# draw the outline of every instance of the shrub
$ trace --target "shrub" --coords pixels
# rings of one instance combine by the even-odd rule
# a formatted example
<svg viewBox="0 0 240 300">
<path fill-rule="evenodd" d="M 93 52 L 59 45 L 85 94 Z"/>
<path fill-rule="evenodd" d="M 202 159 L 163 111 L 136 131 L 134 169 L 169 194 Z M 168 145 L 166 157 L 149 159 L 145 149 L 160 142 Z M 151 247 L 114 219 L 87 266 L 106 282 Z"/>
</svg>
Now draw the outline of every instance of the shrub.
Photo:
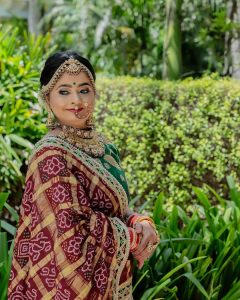
<svg viewBox="0 0 240 300">
<path fill-rule="evenodd" d="M 7 299 L 7 290 L 9 277 L 11 268 L 13 249 L 14 245 L 14 241 L 13 237 L 14 237 L 16 232 L 16 228 L 8 222 L 7 222 L 2 218 L 3 212 L 4 207 L 10 214 L 12 219 L 17 223 L 19 219 L 17 212 L 6 202 L 8 198 L 9 194 L 7 193 L 0 193 L 0 218 L 1 216 L 0 223 L 0 265 L 0 300 L 3 300 Z M 10 235 L 9 240 L 8 239 L 7 233 Z"/>
<path fill-rule="evenodd" d="M 165 210 L 163 204 L 165 199 L 163 193 L 160 194 L 156 202 L 153 214 L 153 218 L 158 226 L 161 237 L 161 241 L 156 251 L 151 257 L 141 270 L 135 268 L 134 279 L 134 294 L 136 298 L 141 300 L 162 299 L 168 300 L 173 299 L 177 299 L 181 300 L 188 299 L 201 300 L 205 299 L 218 300 L 235 300 L 240 299 L 240 226 L 239 222 L 240 216 L 240 193 L 236 188 L 232 178 L 228 177 L 230 192 L 230 200 L 225 200 L 210 187 L 206 187 L 211 193 L 211 198 L 218 202 L 217 206 L 212 206 L 210 200 L 207 195 L 201 188 L 193 187 L 199 203 L 195 208 L 191 215 L 187 215 L 180 206 L 174 206 L 171 212 Z M 140 299 L 138 295 L 143 295 Z"/>
<path fill-rule="evenodd" d="M 1 77 L 0 86 L 0 160 L 0 191 L 5 191 L 18 192 L 22 187 L 24 180 L 22 173 L 24 174 L 26 169 L 25 160 L 28 156 L 32 146 L 31 142 L 33 143 L 41 137 L 46 131 L 45 121 L 46 117 L 40 108 L 36 97 L 39 86 L 39 69 L 45 57 L 45 56 L 55 49 L 51 48 L 46 54 L 46 47 L 49 41 L 49 35 L 43 37 L 41 36 L 37 38 L 26 33 L 22 34 L 18 29 L 10 26 L 0 26 L 0 39 L 1 43 L 0 58 L 0 73 Z"/>
<path fill-rule="evenodd" d="M 188 79 L 181 82 L 167 82 L 141 78 L 120 77 L 113 79 L 99 78 L 98 87 L 101 97 L 98 101 L 97 125 L 114 141 L 121 151 L 122 164 L 126 171 L 132 196 L 141 195 L 143 200 L 154 200 L 159 190 L 163 191 L 168 199 L 166 205 L 170 206 L 174 203 L 184 205 L 194 201 L 194 196 L 191 185 L 200 186 L 205 182 L 217 190 L 221 196 L 227 196 L 227 187 L 225 175 L 231 175 L 237 180 L 240 168 L 240 149 L 239 145 L 240 129 L 240 94 L 239 83 L 226 78 L 222 79 L 213 76 L 195 80 Z"/>
</svg>

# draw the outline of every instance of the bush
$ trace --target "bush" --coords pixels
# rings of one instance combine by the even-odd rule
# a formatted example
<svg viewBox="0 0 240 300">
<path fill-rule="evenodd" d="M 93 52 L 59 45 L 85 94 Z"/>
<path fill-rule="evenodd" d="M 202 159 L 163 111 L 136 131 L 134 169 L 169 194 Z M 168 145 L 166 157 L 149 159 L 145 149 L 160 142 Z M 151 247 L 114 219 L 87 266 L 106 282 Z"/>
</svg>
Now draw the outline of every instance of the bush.
<svg viewBox="0 0 240 300">
<path fill-rule="evenodd" d="M 10 26 L 0 26 L 0 39 L 1 43 L 0 60 L 0 73 L 1 77 L 0 86 L 0 153 L 0 191 L 7 191 L 16 192 L 19 197 L 19 192 L 24 182 L 24 176 L 26 168 L 25 160 L 33 146 L 30 142 L 35 143 L 46 131 L 46 126 L 44 125 L 46 118 L 38 104 L 37 96 L 37 92 L 39 88 L 39 69 L 45 57 L 45 56 L 55 49 L 51 48 L 47 53 L 45 49 L 49 41 L 49 35 L 36 38 L 26 33 L 22 34 L 18 29 Z"/>
<path fill-rule="evenodd" d="M 201 188 L 194 187 L 194 191 L 200 205 L 197 205 L 191 216 L 186 214 L 180 206 L 174 206 L 171 212 L 165 210 L 163 204 L 165 200 L 162 192 L 157 199 L 153 213 L 153 217 L 159 229 L 161 240 L 160 244 L 155 252 L 141 270 L 135 269 L 134 278 L 134 298 L 142 300 L 160 299 L 199 300 L 207 299 L 216 300 L 235 300 L 240 299 L 240 225 L 239 221 L 240 217 L 240 193 L 236 188 L 232 178 L 228 177 L 230 192 L 230 200 L 226 200 L 219 196 L 212 188 L 208 187 L 208 189 L 211 193 L 211 198 L 218 202 L 217 206 L 212 206 L 210 200 Z M 141 299 L 138 295 L 142 295 Z"/>
<path fill-rule="evenodd" d="M 1 244 L 0 251 L 0 292 L 1 290 L 0 296 L 0 300 L 4 300 L 7 299 L 7 290 L 9 277 L 11 268 L 13 251 L 14 243 L 14 238 L 16 231 L 16 227 L 5 221 L 3 217 L 3 209 L 7 210 L 11 217 L 15 222 L 19 222 L 19 217 L 16 211 L 6 202 L 9 195 L 8 193 L 0 193 L 0 246 Z M 9 238 L 7 235 L 8 232 Z"/>
<path fill-rule="evenodd" d="M 229 79 L 221 79 L 215 75 L 197 80 L 188 79 L 181 82 L 164 82 L 145 78 L 139 79 L 127 77 L 121 77 L 113 79 L 99 78 L 98 87 L 101 98 L 98 101 L 98 117 L 96 122 L 115 143 L 119 147 L 123 161 L 122 165 L 126 171 L 129 182 L 131 196 L 141 195 L 143 199 L 151 201 L 156 198 L 159 190 L 163 191 L 168 199 L 166 205 L 171 207 L 172 203 L 186 205 L 194 201 L 194 195 L 192 191 L 192 185 L 200 187 L 204 181 L 218 191 L 221 196 L 227 196 L 227 187 L 225 175 L 231 175 L 237 180 L 240 168 L 240 150 L 239 145 L 240 129 L 240 96 L 239 83 Z"/>
</svg>

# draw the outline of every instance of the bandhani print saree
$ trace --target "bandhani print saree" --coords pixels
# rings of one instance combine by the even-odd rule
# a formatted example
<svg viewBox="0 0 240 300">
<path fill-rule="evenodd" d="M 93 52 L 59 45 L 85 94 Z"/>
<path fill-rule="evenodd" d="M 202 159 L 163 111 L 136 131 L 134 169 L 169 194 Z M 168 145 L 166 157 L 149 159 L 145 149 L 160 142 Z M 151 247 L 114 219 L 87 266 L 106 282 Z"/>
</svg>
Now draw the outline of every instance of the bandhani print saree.
<svg viewBox="0 0 240 300">
<path fill-rule="evenodd" d="M 132 257 L 129 251 L 129 234 L 123 218 L 126 209 L 129 196 L 126 179 L 120 165 L 118 151 L 112 143 L 105 144 L 105 156 L 95 159 L 57 136 L 45 136 L 36 145 L 30 158 L 20 213 L 20 219 L 15 240 L 13 258 L 8 291 L 8 300 L 42 299 L 67 300 L 77 299 L 82 300 L 99 300 L 104 299 L 111 300 L 132 299 Z"/>
</svg>

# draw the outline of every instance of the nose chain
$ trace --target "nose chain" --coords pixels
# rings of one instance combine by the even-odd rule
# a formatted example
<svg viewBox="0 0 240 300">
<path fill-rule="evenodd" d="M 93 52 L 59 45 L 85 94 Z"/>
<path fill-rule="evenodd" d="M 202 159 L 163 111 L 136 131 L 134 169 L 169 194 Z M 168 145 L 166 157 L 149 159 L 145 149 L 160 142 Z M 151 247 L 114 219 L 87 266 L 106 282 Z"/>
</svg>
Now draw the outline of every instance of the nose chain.
<svg viewBox="0 0 240 300">
<path fill-rule="evenodd" d="M 79 111 L 79 107 L 77 106 L 75 106 L 75 113 L 74 111 L 75 116 L 79 119 L 84 119 L 90 116 L 91 112 L 91 107 L 88 106 L 90 105 L 86 102 L 84 102 L 84 108 L 86 108 L 86 112 L 85 114 L 81 114 L 80 115 L 81 111 Z"/>
</svg>

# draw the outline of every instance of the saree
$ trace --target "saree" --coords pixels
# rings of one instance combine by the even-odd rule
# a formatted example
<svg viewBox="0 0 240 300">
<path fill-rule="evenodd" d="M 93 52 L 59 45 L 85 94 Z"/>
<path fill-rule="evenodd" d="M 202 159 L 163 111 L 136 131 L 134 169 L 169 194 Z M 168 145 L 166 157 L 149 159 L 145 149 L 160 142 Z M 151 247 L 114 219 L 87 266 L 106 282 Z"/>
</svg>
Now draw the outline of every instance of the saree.
<svg viewBox="0 0 240 300">
<path fill-rule="evenodd" d="M 36 144 L 30 157 L 26 177 L 25 188 L 20 209 L 20 217 L 15 240 L 8 290 L 8 300 L 22 299 L 87 300 L 111 300 L 132 299 L 132 257 L 130 253 L 130 240 L 127 226 L 124 223 L 124 215 L 128 204 L 129 194 L 125 175 L 121 167 L 118 150 L 112 143 L 105 143 L 105 155 L 95 159 L 60 137 L 54 136 L 45 136 Z"/>
</svg>

